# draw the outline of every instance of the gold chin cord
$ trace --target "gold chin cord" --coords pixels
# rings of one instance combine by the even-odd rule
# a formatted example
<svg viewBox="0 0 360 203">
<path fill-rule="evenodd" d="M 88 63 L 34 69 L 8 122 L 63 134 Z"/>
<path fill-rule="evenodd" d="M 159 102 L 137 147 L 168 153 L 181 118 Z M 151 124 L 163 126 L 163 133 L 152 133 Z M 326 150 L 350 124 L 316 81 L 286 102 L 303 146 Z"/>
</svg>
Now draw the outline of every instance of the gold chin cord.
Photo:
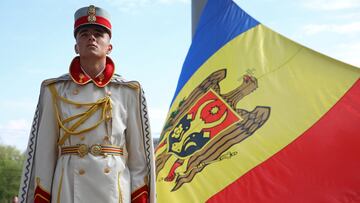
<svg viewBox="0 0 360 203">
<path fill-rule="evenodd" d="M 49 86 L 52 95 L 55 112 L 57 120 L 59 125 L 64 131 L 64 135 L 58 140 L 58 145 L 63 145 L 66 140 L 72 135 L 78 135 L 92 130 L 99 126 L 100 124 L 108 118 L 111 118 L 111 109 L 112 111 L 111 101 L 109 96 L 102 98 L 93 103 L 80 103 L 72 101 L 58 95 L 54 84 Z M 59 101 L 80 107 L 86 106 L 89 108 L 85 112 L 71 116 L 65 119 L 61 120 L 59 112 L 58 101 Z M 100 108 L 102 111 L 101 117 L 95 124 L 88 128 L 76 131 L 75 130 L 93 115 L 93 114 L 99 110 Z M 74 119 L 78 119 L 75 123 L 68 127 L 70 128 L 65 127 L 65 124 L 71 121 L 76 120 Z"/>
</svg>

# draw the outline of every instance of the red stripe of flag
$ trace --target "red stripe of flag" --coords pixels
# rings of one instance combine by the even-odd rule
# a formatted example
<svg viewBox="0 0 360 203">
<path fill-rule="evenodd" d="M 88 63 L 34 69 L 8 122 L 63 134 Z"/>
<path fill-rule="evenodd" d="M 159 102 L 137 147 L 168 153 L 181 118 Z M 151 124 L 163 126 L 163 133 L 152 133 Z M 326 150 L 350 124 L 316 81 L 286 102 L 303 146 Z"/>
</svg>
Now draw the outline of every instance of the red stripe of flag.
<svg viewBox="0 0 360 203">
<path fill-rule="evenodd" d="M 360 80 L 358 80 L 348 92 L 315 124 L 293 142 L 267 160 L 254 168 L 208 200 L 208 202 L 227 202 L 231 201 L 242 202 L 277 202 L 324 202 L 328 203 L 335 202 L 360 202 L 360 100 Z"/>
</svg>

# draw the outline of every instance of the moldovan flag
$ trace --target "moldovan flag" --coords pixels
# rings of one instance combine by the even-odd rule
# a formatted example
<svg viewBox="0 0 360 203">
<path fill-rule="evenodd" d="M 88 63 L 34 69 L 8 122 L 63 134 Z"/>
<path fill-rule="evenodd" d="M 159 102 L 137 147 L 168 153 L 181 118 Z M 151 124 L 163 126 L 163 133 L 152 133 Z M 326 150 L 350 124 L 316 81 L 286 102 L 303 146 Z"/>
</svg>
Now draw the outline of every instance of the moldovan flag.
<svg viewBox="0 0 360 203">
<path fill-rule="evenodd" d="M 266 27 L 250 16 L 230 0 L 209 0 L 203 11 L 194 39 L 184 63 L 172 104 L 156 152 L 157 198 L 159 202 L 282 202 L 360 202 L 360 69 L 333 59 L 294 42 Z"/>
</svg>

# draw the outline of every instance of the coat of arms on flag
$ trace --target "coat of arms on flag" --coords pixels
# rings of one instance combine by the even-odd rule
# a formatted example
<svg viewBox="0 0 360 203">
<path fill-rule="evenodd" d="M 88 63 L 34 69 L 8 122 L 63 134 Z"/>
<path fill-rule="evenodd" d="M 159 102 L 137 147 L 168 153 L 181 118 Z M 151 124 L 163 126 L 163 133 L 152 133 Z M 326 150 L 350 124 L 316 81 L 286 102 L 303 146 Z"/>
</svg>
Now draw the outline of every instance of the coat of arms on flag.
<svg viewBox="0 0 360 203">
<path fill-rule="evenodd" d="M 156 169 L 157 175 L 169 161 L 171 166 L 166 177 L 162 178 L 162 180 L 175 183 L 173 190 L 180 188 L 183 184 L 191 181 L 195 175 L 204 169 L 208 165 L 216 161 L 220 161 L 227 158 L 230 158 L 238 153 L 237 151 L 229 151 L 225 153 L 229 148 L 251 135 L 266 122 L 270 114 L 270 107 L 258 106 L 253 111 L 237 108 L 237 103 L 243 98 L 257 89 L 258 85 L 255 77 L 248 75 L 243 75 L 243 83 L 230 92 L 222 94 L 220 82 L 226 77 L 226 69 L 222 69 L 211 74 L 182 101 L 177 109 L 172 113 L 170 118 L 163 131 L 164 138 L 157 149 L 161 151 L 156 160 Z M 185 170 L 181 171 L 176 169 L 184 164 Z M 171 157 L 175 158 L 174 162 Z"/>
</svg>

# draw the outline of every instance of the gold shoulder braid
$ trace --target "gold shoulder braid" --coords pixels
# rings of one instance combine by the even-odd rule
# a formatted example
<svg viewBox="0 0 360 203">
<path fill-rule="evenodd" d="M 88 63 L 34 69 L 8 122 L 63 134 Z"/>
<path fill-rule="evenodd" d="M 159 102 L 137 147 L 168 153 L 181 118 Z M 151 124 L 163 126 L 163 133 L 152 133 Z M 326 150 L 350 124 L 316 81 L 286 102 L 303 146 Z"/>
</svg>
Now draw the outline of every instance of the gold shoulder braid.
<svg viewBox="0 0 360 203">
<path fill-rule="evenodd" d="M 51 84 L 49 87 L 52 94 L 53 102 L 54 107 L 57 120 L 59 125 L 65 132 L 63 136 L 58 142 L 58 145 L 63 145 L 66 140 L 72 135 L 78 135 L 82 133 L 87 132 L 94 129 L 100 125 L 107 118 L 111 118 L 111 109 L 112 109 L 110 97 L 108 96 L 100 99 L 93 103 L 80 103 L 72 101 L 58 95 L 54 84 Z M 88 108 L 85 112 L 71 116 L 63 120 L 62 121 L 60 117 L 58 103 L 60 100 L 65 103 L 78 106 L 88 106 Z M 102 109 L 102 114 L 100 119 L 92 126 L 88 128 L 82 130 L 76 131 L 75 130 L 93 115 L 98 109 Z M 67 128 L 64 124 L 76 119 L 78 119 L 74 124 Z"/>
</svg>

